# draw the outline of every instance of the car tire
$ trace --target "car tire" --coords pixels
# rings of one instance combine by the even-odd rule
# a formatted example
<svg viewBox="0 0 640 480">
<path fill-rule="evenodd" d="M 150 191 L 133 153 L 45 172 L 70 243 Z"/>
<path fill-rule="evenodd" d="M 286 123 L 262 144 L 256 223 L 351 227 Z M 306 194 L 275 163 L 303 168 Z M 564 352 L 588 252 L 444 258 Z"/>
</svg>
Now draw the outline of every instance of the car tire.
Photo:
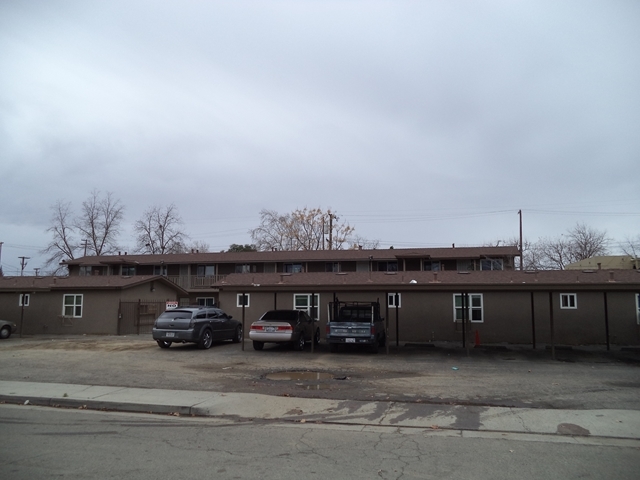
<svg viewBox="0 0 640 480">
<path fill-rule="evenodd" d="M 319 344 L 320 340 L 320 329 L 318 328 L 315 333 L 314 338 L 314 344 L 317 345 Z"/>
<path fill-rule="evenodd" d="M 294 345 L 295 350 L 301 351 L 304 350 L 305 346 L 305 341 L 303 332 L 302 334 L 301 332 L 297 340 Z"/>
<path fill-rule="evenodd" d="M 258 351 L 262 350 L 264 346 L 264 342 L 256 341 L 254 339 L 253 344 L 253 348 Z"/>
<path fill-rule="evenodd" d="M 173 342 L 161 340 L 157 340 L 157 343 L 160 348 L 169 348 Z"/>
<path fill-rule="evenodd" d="M 11 334 L 11 330 L 10 326 L 6 325 L 0 329 L 0 339 L 7 339 L 9 338 Z"/>
<path fill-rule="evenodd" d="M 203 349 L 208 349 L 212 346 L 213 340 L 213 336 L 211 330 L 207 328 L 203 331 L 199 342 L 198 343 L 198 348 Z"/>
<path fill-rule="evenodd" d="M 232 340 L 233 343 L 240 343 L 243 339 L 243 335 L 242 326 L 239 325 L 236 329 L 235 334 Z"/>
</svg>

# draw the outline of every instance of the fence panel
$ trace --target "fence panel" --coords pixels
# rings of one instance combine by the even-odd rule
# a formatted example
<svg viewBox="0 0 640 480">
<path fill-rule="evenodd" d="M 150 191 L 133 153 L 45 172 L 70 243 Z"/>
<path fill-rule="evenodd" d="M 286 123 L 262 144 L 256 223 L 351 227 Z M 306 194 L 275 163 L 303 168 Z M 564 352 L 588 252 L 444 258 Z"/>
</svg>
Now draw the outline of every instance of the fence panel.
<svg viewBox="0 0 640 480">
<path fill-rule="evenodd" d="M 119 308 L 118 335 L 141 334 L 152 333 L 153 324 L 159 315 L 165 311 L 166 305 L 164 301 L 140 301 L 134 302 L 127 302 L 121 301 Z"/>
</svg>

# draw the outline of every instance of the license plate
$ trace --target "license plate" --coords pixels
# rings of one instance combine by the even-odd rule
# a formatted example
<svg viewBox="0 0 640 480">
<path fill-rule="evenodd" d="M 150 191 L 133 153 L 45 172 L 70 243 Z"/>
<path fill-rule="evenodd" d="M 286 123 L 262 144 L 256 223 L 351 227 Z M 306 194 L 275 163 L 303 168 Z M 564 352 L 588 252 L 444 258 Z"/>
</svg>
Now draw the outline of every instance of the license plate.
<svg viewBox="0 0 640 480">
<path fill-rule="evenodd" d="M 355 338 L 346 338 L 345 341 L 345 343 L 355 343 Z"/>
<path fill-rule="evenodd" d="M 174 337 L 175 335 L 175 333 L 171 332 L 170 333 L 166 333 L 166 337 Z"/>
<path fill-rule="evenodd" d="M 265 327 L 265 331 L 268 332 L 274 332 L 276 331 L 276 327 L 272 327 L 269 326 Z"/>
</svg>

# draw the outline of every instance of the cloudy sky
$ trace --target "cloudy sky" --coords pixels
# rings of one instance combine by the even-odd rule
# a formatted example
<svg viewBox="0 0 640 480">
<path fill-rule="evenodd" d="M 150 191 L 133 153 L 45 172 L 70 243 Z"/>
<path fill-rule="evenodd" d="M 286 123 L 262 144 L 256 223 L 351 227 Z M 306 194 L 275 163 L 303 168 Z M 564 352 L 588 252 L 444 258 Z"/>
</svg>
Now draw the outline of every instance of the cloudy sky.
<svg viewBox="0 0 640 480">
<path fill-rule="evenodd" d="M 0 5 L 0 236 L 4 274 L 19 272 L 19 256 L 31 256 L 25 274 L 44 265 L 39 251 L 49 243 L 50 207 L 58 200 L 69 201 L 77 211 L 93 189 L 114 194 L 127 209 L 120 242 L 124 250 L 135 247 L 131 227 L 148 206 L 176 204 L 192 240 L 208 243 L 213 251 L 252 241 L 247 231 L 257 225 L 261 208 L 287 212 L 307 206 L 333 209 L 363 237 L 379 240 L 382 247 L 477 245 L 518 235 L 518 210 L 522 209 L 525 238 L 555 237 L 580 221 L 607 231 L 616 243 L 640 233 L 640 7 L 638 0 L 434 1 L 285 1 L 1 0 Z"/>
</svg>

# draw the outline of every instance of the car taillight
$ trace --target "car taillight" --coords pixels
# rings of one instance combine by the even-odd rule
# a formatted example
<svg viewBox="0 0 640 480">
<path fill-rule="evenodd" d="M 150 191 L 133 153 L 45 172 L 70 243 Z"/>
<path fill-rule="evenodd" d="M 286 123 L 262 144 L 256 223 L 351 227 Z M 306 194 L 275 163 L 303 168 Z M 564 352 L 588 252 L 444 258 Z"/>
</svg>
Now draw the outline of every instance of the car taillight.
<svg viewBox="0 0 640 480">
<path fill-rule="evenodd" d="M 286 325 L 288 326 L 279 326 L 277 327 L 277 331 L 284 331 L 289 332 L 293 331 L 293 327 L 290 325 Z"/>
<path fill-rule="evenodd" d="M 327 323 L 326 328 L 326 334 L 330 334 L 330 327 Z"/>
<path fill-rule="evenodd" d="M 252 324 L 250 328 L 250 330 L 263 330 L 264 328 L 263 326 L 259 325 L 254 325 Z"/>
<path fill-rule="evenodd" d="M 376 333 L 376 331 L 375 326 L 372 326 L 371 329 L 371 335 L 375 335 Z"/>
</svg>

